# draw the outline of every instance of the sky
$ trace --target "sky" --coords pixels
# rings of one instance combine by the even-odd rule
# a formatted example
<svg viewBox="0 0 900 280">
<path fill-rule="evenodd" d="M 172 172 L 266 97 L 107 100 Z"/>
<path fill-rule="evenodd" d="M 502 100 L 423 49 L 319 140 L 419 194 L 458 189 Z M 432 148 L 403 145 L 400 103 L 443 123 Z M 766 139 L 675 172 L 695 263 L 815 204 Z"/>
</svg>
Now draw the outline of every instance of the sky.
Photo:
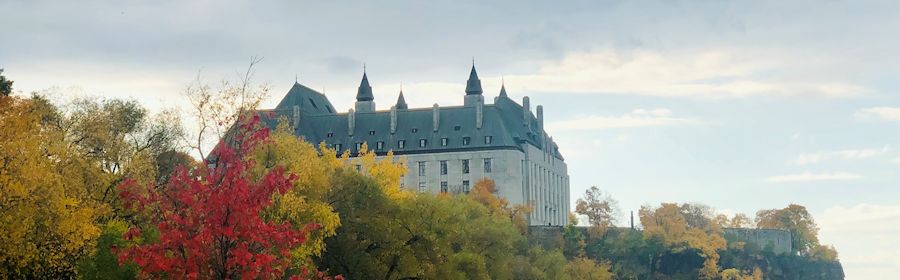
<svg viewBox="0 0 900 280">
<path fill-rule="evenodd" d="M 0 0 L 0 67 L 22 95 L 37 90 L 63 101 L 74 96 L 134 98 L 152 110 L 185 107 L 184 87 L 198 76 L 209 82 L 235 78 L 252 56 L 263 57 L 253 79 L 271 86 L 271 95 L 261 107 L 274 107 L 295 81 L 324 91 L 338 110 L 350 109 L 365 64 L 379 110 L 394 104 L 401 85 L 410 107 L 462 104 L 465 85 L 473 57 L 489 101 L 498 94 L 502 79 L 512 99 L 530 96 L 532 106 L 544 105 L 546 130 L 553 136 L 568 164 L 573 201 L 590 186 L 597 186 L 619 200 L 622 226 L 631 210 L 664 202 L 695 202 L 709 205 L 724 213 L 745 213 L 752 216 L 760 209 L 782 208 L 793 202 L 808 207 L 821 227 L 820 241 L 836 246 L 848 279 L 875 279 L 900 273 L 900 53 L 900 1 L 566 1 L 321 1 L 40 1 Z"/>
</svg>

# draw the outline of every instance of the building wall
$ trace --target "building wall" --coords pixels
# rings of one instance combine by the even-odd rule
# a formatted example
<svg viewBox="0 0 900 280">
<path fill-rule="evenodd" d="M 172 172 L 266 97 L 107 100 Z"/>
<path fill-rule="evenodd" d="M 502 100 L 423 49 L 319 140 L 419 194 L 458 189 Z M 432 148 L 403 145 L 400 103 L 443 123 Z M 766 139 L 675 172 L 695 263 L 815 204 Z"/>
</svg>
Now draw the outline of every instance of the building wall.
<svg viewBox="0 0 900 280">
<path fill-rule="evenodd" d="M 567 223 L 569 186 L 566 166 L 563 161 L 531 145 L 526 145 L 526 152 L 515 150 L 497 150 L 433 153 L 402 155 L 406 162 L 408 171 L 401 181 L 403 187 L 413 191 L 419 191 L 420 182 L 424 184 L 424 191 L 435 193 L 441 192 L 442 181 L 447 183 L 447 191 L 453 193 L 463 192 L 464 181 L 468 181 L 470 190 L 477 181 L 483 178 L 493 179 L 496 184 L 498 195 L 505 198 L 512 204 L 532 204 L 534 209 L 530 216 L 530 224 L 535 225 L 563 225 Z M 491 172 L 485 172 L 484 159 L 491 159 Z M 469 174 L 463 173 L 463 160 L 469 160 Z M 441 174 L 441 161 L 447 161 L 447 174 Z M 426 164 L 424 172 L 420 177 L 419 170 L 419 162 Z"/>
</svg>

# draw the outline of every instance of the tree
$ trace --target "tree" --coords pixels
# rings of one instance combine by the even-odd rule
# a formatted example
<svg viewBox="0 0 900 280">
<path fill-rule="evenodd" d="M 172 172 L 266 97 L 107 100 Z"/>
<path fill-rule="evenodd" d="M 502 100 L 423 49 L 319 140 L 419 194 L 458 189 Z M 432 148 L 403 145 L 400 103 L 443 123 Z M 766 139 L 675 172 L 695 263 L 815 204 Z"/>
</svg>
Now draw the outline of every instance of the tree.
<svg viewBox="0 0 900 280">
<path fill-rule="evenodd" d="M 784 209 L 771 209 L 758 211 L 756 219 L 757 227 L 763 229 L 781 229 L 790 231 L 792 239 L 792 250 L 802 255 L 807 255 L 820 246 L 817 235 L 819 229 L 811 215 L 803 205 L 791 204 Z"/>
<path fill-rule="evenodd" d="M 609 194 L 605 193 L 594 185 L 585 192 L 584 196 L 576 201 L 576 213 L 587 216 L 591 229 L 590 234 L 595 238 L 604 234 L 608 228 L 612 226 L 614 221 L 617 210 L 617 203 Z"/>
<path fill-rule="evenodd" d="M 267 172 L 257 179 L 248 174 L 256 163 L 245 158 L 252 150 L 268 136 L 268 129 L 258 129 L 259 119 L 257 115 L 246 122 L 238 122 L 234 146 L 220 144 L 215 151 L 216 166 L 211 168 L 200 168 L 190 171 L 182 167 L 177 170 L 162 193 L 153 187 L 142 186 L 129 179 L 118 187 L 127 206 L 151 213 L 158 224 L 159 242 L 125 248 L 120 255 L 120 262 L 131 261 L 141 267 L 141 276 L 159 278 L 250 279 L 282 277 L 290 263 L 290 250 L 304 242 L 306 231 L 316 228 L 315 224 L 305 225 L 301 231 L 287 221 L 266 221 L 261 214 L 271 205 L 273 194 L 284 194 L 291 188 L 296 176 L 277 168 Z M 126 240 L 141 237 L 141 230 L 133 226 L 126 234 Z"/>
<path fill-rule="evenodd" d="M 8 96 L 11 95 L 12 91 L 12 86 L 13 82 L 12 80 L 8 80 L 5 76 L 1 75 L 4 69 L 0 68 L 0 95 L 4 96 Z"/>
<path fill-rule="evenodd" d="M 23 99 L 15 97 L 0 96 L 0 278 L 72 278 L 78 260 L 93 248 L 94 240 L 101 232 L 96 220 L 99 207 L 88 199 L 85 190 L 85 181 L 78 177 L 67 176 L 71 166 L 83 162 L 81 155 L 69 148 L 64 138 L 65 132 L 50 123 L 60 118 L 55 108 L 39 98 Z"/>
<path fill-rule="evenodd" d="M 613 279 L 613 275 L 610 271 L 610 264 L 606 263 L 598 264 L 594 261 L 586 258 L 576 258 L 568 263 L 565 268 L 566 274 L 572 279 L 601 280 Z"/>
<path fill-rule="evenodd" d="M 673 203 L 663 203 L 659 208 L 653 208 L 646 205 L 639 210 L 641 224 L 644 228 L 644 239 L 657 239 L 666 245 L 668 252 L 679 253 L 695 249 L 703 259 L 703 263 L 698 273 L 699 278 L 713 279 L 719 276 L 717 264 L 719 257 L 718 250 L 725 249 L 726 245 L 721 230 L 716 223 L 712 222 L 712 212 L 708 206 L 685 204 L 679 206 Z"/>
<path fill-rule="evenodd" d="M 497 195 L 496 185 L 494 181 L 487 178 L 483 178 L 475 183 L 473 188 L 468 195 L 471 199 L 483 205 L 493 214 L 504 216 L 509 218 L 512 223 L 516 226 L 520 233 L 526 234 L 528 229 L 528 215 L 532 210 L 531 205 L 510 205 L 508 200 Z"/>
</svg>

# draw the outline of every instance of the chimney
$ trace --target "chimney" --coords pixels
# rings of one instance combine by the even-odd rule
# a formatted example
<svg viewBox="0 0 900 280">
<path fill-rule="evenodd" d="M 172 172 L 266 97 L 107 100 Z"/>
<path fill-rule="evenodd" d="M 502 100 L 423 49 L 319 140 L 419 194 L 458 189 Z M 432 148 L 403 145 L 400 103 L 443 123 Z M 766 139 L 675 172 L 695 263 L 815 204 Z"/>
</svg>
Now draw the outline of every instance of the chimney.
<svg viewBox="0 0 900 280">
<path fill-rule="evenodd" d="M 481 129 L 483 121 L 483 115 L 484 97 L 480 95 L 479 96 L 479 101 L 476 105 L 476 117 L 475 115 L 476 121 L 476 127 L 477 129 Z"/>
<path fill-rule="evenodd" d="M 348 112 L 348 134 L 349 136 L 353 136 L 354 131 L 355 127 L 355 113 L 353 109 L 351 107 Z"/>
<path fill-rule="evenodd" d="M 538 105 L 536 108 L 536 111 L 538 123 L 539 128 L 543 129 L 543 107 L 542 105 Z"/>
<path fill-rule="evenodd" d="M 631 211 L 630 222 L 630 226 L 632 230 L 636 229 L 634 227 L 634 215 L 633 211 Z"/>
<path fill-rule="evenodd" d="M 397 110 L 396 106 L 392 106 L 390 112 L 390 133 L 393 134 L 396 132 L 397 122 Z"/>
<path fill-rule="evenodd" d="M 440 125 L 439 118 L 440 115 L 439 110 L 439 106 L 436 102 L 433 106 L 433 131 L 437 132 L 439 128 L 439 123 Z"/>
<path fill-rule="evenodd" d="M 298 129 L 300 120 L 300 106 L 298 105 L 294 105 L 293 108 L 292 123 L 292 127 L 295 131 Z"/>
<path fill-rule="evenodd" d="M 523 126 L 530 128 L 530 117 L 529 119 L 530 111 L 530 100 L 528 96 L 523 97 Z"/>
</svg>

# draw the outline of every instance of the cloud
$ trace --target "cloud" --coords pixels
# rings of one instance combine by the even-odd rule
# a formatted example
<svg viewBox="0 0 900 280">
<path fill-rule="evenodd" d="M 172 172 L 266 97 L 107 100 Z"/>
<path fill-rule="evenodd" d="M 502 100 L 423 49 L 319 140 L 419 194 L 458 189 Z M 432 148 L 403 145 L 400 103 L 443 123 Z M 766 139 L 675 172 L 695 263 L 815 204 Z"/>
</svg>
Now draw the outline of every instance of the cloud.
<svg viewBox="0 0 900 280">
<path fill-rule="evenodd" d="M 688 118 L 673 117 L 671 110 L 663 108 L 655 109 L 636 109 L 628 113 L 617 116 L 606 116 L 588 115 L 579 117 L 574 119 L 552 122 L 548 124 L 548 128 L 554 132 L 569 131 L 600 130 L 622 128 L 629 128 L 653 126 L 663 126 L 692 124 L 701 123 L 697 120 Z"/>
<path fill-rule="evenodd" d="M 815 173 L 805 172 L 800 174 L 795 174 L 774 176 L 767 178 L 767 182 L 777 183 L 800 182 L 825 181 L 850 180 L 854 180 L 863 177 L 857 174 L 845 172 L 823 173 Z"/>
<path fill-rule="evenodd" d="M 821 243 L 834 245 L 838 251 L 840 259 L 845 268 L 848 279 L 878 279 L 890 274 L 895 273 L 900 265 L 900 235 L 900 205 L 878 205 L 862 203 L 854 206 L 834 206 L 817 215 L 818 224 L 821 228 L 820 235 Z"/>
<path fill-rule="evenodd" d="M 884 146 L 883 148 L 877 149 L 853 149 L 834 151 L 821 151 L 813 153 L 800 155 L 793 160 L 793 163 L 799 165 L 804 165 L 813 164 L 835 159 L 848 160 L 856 160 L 865 159 L 887 154 L 893 149 L 889 146 Z"/>
<path fill-rule="evenodd" d="M 887 121 L 900 121 L 900 108 L 890 107 L 874 107 L 862 109 L 855 114 L 857 118 L 866 120 L 871 119 L 875 119 Z"/>
<path fill-rule="evenodd" d="M 777 55 L 734 50 L 714 50 L 703 51 L 664 52 L 645 50 L 624 51 L 606 50 L 567 53 L 561 60 L 545 62 L 534 74 L 506 75 L 506 82 L 531 92 L 567 92 L 591 94 L 599 93 L 713 99 L 760 96 L 802 97 L 807 96 L 833 98 L 855 97 L 868 93 L 868 89 L 857 84 L 798 77 L 788 78 L 778 73 L 789 72 L 792 66 L 790 55 L 783 54 Z"/>
</svg>

